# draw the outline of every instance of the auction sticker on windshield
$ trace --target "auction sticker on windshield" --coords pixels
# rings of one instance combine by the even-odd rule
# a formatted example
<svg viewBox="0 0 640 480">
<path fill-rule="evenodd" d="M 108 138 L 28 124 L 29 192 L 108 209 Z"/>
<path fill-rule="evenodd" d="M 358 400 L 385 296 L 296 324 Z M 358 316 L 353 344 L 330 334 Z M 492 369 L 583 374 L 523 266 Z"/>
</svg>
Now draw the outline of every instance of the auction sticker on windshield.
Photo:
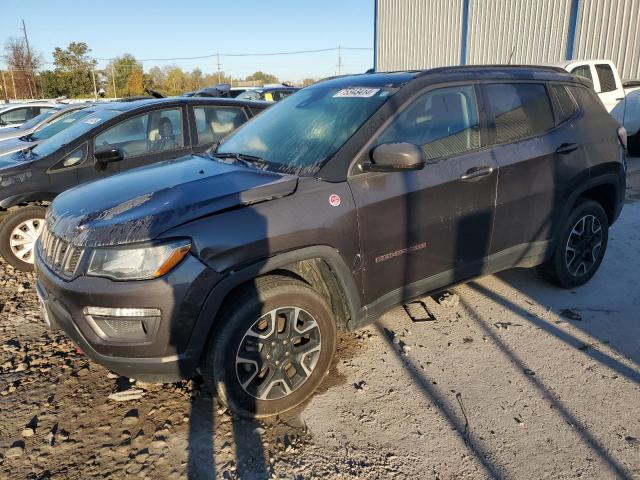
<svg viewBox="0 0 640 480">
<path fill-rule="evenodd" d="M 366 98 L 374 96 L 374 95 L 381 90 L 379 88 L 357 87 L 352 87 L 348 88 L 342 89 L 333 95 L 334 98 L 341 98 L 339 97 L 348 98 Z"/>
</svg>

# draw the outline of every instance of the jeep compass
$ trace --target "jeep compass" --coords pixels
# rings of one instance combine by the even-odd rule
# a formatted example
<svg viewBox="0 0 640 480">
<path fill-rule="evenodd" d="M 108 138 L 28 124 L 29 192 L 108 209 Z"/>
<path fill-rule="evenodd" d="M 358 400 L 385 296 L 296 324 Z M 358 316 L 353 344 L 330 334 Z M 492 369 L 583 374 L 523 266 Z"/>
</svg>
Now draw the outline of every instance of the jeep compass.
<svg viewBox="0 0 640 480">
<path fill-rule="evenodd" d="M 91 359 L 123 375 L 151 381 L 174 381 L 200 372 L 213 385 L 221 402 L 240 414 L 261 417 L 287 411 L 307 399 L 327 373 L 335 351 L 337 328 L 357 329 L 403 302 L 479 276 L 514 267 L 537 267 L 544 277 L 560 287 L 575 288 L 594 276 L 605 255 L 609 228 L 620 214 L 625 189 L 626 135 L 583 80 L 553 67 L 477 66 L 338 77 L 321 81 L 288 97 L 236 130 L 207 154 L 191 155 L 99 180 L 63 193 L 51 204 L 36 252 L 37 288 L 46 320 L 52 329 L 62 328 Z"/>
</svg>

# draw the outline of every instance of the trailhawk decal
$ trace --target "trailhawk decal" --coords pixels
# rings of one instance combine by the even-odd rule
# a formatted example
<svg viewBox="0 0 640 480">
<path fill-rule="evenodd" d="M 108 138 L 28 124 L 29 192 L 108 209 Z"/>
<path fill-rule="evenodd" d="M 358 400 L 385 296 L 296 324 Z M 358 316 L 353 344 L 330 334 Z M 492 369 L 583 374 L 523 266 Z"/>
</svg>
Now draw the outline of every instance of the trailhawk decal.
<svg viewBox="0 0 640 480">
<path fill-rule="evenodd" d="M 375 258 L 375 263 L 380 263 L 403 255 L 409 253 L 420 250 L 426 248 L 426 241 L 400 250 L 389 253 L 380 256 Z"/>
</svg>

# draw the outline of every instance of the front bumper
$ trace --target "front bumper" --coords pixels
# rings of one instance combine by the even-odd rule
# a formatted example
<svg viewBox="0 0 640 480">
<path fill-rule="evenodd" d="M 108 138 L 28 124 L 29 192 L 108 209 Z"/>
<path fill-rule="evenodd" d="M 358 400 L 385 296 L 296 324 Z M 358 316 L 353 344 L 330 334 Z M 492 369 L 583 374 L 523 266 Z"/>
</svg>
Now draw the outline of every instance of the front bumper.
<svg viewBox="0 0 640 480">
<path fill-rule="evenodd" d="M 66 281 L 55 275 L 36 254 L 37 289 L 52 329 L 60 328 L 94 361 L 117 373 L 125 376 L 153 382 L 170 382 L 191 376 L 198 364 L 203 346 L 201 339 L 192 339 L 192 332 L 206 298 L 219 279 L 218 274 L 190 255 L 177 267 L 162 278 L 143 281 L 114 281 L 104 278 L 81 276 L 70 281 Z M 85 307 L 126 308 L 151 308 L 160 310 L 161 316 L 156 329 L 148 339 L 129 342 L 119 339 L 115 341 L 99 334 L 84 311 Z"/>
</svg>

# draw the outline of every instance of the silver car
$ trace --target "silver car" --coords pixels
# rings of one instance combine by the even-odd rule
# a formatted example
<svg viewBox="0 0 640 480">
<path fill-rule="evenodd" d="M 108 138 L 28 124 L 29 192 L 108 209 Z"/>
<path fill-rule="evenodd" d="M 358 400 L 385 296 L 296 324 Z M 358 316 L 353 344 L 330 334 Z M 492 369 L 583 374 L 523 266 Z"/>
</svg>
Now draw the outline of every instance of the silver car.
<svg viewBox="0 0 640 480">
<path fill-rule="evenodd" d="M 56 103 L 41 101 L 33 101 L 35 102 L 21 103 L 16 103 L 0 104 L 0 132 L 7 129 L 21 125 L 35 117 L 41 113 L 56 106 Z"/>
<path fill-rule="evenodd" d="M 91 113 L 93 104 L 87 103 L 82 104 L 64 105 L 58 105 L 35 118 L 23 125 L 24 128 L 17 128 L 7 132 L 0 130 L 0 155 L 11 153 L 26 149 L 30 149 L 59 132 L 72 125 L 79 119 Z M 31 123 L 39 118 L 37 122 Z M 44 115 L 47 117 L 40 119 Z"/>
</svg>

